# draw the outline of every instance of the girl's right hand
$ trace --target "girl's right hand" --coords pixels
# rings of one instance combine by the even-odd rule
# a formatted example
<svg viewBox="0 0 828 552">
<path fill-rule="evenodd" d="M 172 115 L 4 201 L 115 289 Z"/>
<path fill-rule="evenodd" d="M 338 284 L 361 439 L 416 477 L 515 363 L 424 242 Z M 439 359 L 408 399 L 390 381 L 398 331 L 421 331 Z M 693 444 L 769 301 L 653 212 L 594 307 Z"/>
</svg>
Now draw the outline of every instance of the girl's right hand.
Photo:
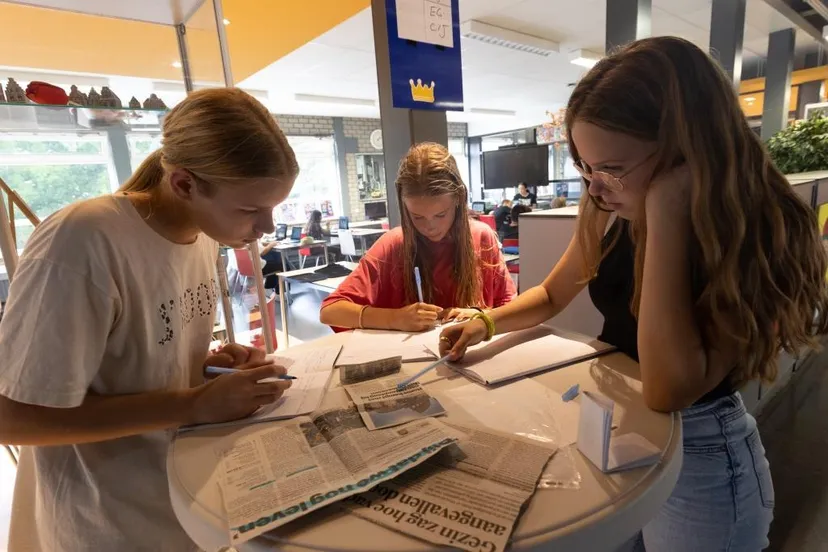
<svg viewBox="0 0 828 552">
<path fill-rule="evenodd" d="M 475 345 L 481 342 L 486 338 L 488 331 L 486 324 L 481 319 L 476 319 L 469 322 L 448 327 L 441 332 L 439 343 L 439 355 L 441 358 L 449 354 L 449 361 L 457 361 L 462 360 L 468 347 Z"/>
<path fill-rule="evenodd" d="M 259 382 L 262 380 L 286 374 L 286 369 L 268 360 L 256 360 L 237 367 L 239 372 L 220 376 L 202 385 L 192 389 L 193 395 L 191 418 L 190 423 L 196 424 L 207 423 L 215 423 L 236 420 L 251 415 L 260 407 L 277 401 L 291 384 L 290 380 L 282 380 L 271 382 Z"/>
<path fill-rule="evenodd" d="M 432 329 L 437 325 L 439 316 L 443 310 L 441 307 L 419 302 L 397 310 L 399 317 L 393 323 L 399 330 L 413 332 L 420 332 Z"/>
</svg>

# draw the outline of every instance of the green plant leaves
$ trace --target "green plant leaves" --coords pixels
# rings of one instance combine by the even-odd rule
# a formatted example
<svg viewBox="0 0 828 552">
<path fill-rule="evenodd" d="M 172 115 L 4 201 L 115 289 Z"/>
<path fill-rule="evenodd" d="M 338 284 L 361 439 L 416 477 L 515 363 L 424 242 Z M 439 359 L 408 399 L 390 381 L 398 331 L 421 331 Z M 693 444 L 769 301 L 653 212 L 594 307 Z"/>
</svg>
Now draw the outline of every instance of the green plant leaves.
<svg viewBox="0 0 828 552">
<path fill-rule="evenodd" d="M 767 146 L 770 156 L 778 168 L 785 174 L 791 174 L 822 170 L 828 170 L 828 116 L 816 114 L 809 119 L 795 122 L 775 135 L 768 141 Z"/>
</svg>

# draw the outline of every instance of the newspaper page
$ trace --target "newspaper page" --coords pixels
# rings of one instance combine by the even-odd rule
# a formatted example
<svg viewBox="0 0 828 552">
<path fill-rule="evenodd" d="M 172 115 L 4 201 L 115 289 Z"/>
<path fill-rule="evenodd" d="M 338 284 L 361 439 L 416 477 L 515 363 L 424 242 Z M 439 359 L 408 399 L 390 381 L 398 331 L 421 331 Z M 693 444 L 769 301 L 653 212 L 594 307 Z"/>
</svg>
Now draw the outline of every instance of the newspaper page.
<svg viewBox="0 0 828 552">
<path fill-rule="evenodd" d="M 370 430 L 385 428 L 405 423 L 413 420 L 445 414 L 445 410 L 438 400 L 427 393 L 419 382 L 413 382 L 402 389 L 398 389 L 398 384 L 406 380 L 407 376 L 398 376 L 368 381 L 344 387 L 356 405 L 365 424 Z"/>
<path fill-rule="evenodd" d="M 431 418 L 425 419 L 388 429 L 368 432 L 355 406 L 350 405 L 325 411 L 313 418 L 305 416 L 267 426 L 252 434 L 238 439 L 218 452 L 221 457 L 219 484 L 227 516 L 231 544 L 242 543 L 315 510 L 372 487 L 420 464 L 441 450 L 456 442 L 462 434 Z"/>
<path fill-rule="evenodd" d="M 347 498 L 343 504 L 351 512 L 370 521 L 438 545 L 443 545 L 475 552 L 497 552 L 505 550 L 522 509 L 534 492 L 537 480 L 556 449 L 550 445 L 482 428 L 452 425 L 467 436 L 457 446 L 443 451 L 431 460 L 390 481 L 383 482 L 366 492 Z"/>
<path fill-rule="evenodd" d="M 402 356 L 395 357 L 367 362 L 339 366 L 340 382 L 344 385 L 349 385 L 372 379 L 383 377 L 400 372 L 402 361 Z"/>
</svg>

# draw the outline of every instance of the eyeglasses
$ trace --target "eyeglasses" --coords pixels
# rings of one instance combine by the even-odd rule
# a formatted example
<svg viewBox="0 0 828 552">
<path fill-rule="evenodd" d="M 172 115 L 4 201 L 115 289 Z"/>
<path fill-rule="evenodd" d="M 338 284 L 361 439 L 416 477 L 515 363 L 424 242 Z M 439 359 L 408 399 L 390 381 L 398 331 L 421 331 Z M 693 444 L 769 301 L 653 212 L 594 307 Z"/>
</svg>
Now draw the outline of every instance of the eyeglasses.
<svg viewBox="0 0 828 552">
<path fill-rule="evenodd" d="M 626 177 L 633 172 L 642 166 L 654 156 L 655 151 L 646 157 L 640 162 L 620 176 L 616 176 L 603 171 L 594 171 L 581 160 L 573 163 L 575 167 L 585 182 L 587 186 L 594 181 L 599 183 L 610 191 L 619 192 L 623 191 L 625 187 L 622 179 Z"/>
</svg>

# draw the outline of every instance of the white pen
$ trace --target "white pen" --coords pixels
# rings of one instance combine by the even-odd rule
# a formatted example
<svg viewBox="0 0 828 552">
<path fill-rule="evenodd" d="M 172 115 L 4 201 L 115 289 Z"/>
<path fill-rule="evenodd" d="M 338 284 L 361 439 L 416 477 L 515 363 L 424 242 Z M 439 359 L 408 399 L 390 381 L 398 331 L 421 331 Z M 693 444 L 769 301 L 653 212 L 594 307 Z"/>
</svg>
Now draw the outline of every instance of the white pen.
<svg viewBox="0 0 828 552">
<path fill-rule="evenodd" d="M 441 364 L 445 362 L 449 359 L 449 355 L 446 355 L 433 363 L 427 366 L 412 376 L 401 382 L 397 384 L 397 392 L 402 390 L 423 375 L 439 366 Z"/>
<path fill-rule="evenodd" d="M 236 373 L 242 371 L 237 369 L 231 368 L 211 366 L 207 366 L 205 369 L 205 373 L 214 375 L 231 374 Z M 271 382 L 275 380 L 293 380 L 298 379 L 294 376 L 286 375 L 280 375 L 269 378 L 266 378 L 258 382 Z"/>
</svg>

